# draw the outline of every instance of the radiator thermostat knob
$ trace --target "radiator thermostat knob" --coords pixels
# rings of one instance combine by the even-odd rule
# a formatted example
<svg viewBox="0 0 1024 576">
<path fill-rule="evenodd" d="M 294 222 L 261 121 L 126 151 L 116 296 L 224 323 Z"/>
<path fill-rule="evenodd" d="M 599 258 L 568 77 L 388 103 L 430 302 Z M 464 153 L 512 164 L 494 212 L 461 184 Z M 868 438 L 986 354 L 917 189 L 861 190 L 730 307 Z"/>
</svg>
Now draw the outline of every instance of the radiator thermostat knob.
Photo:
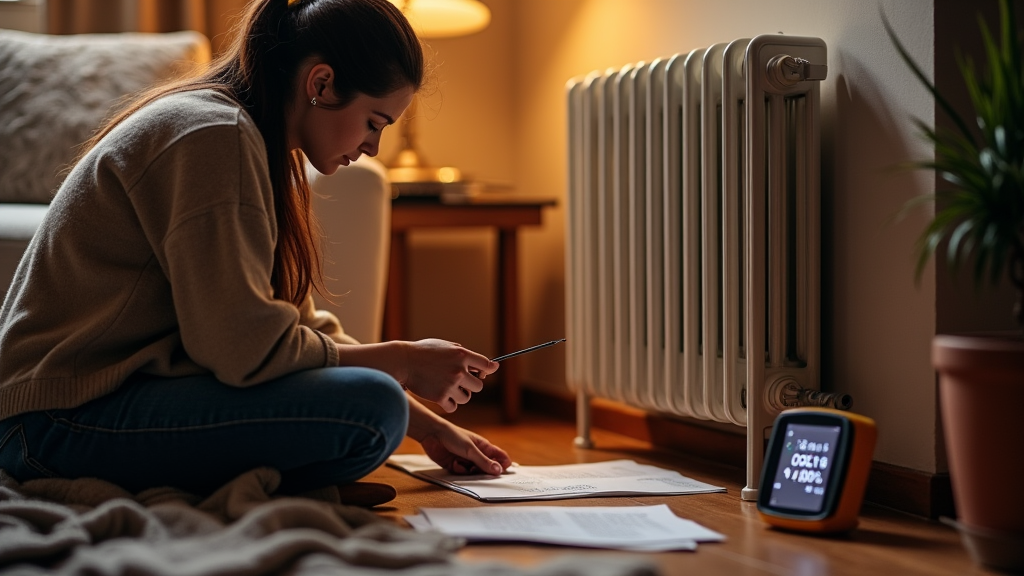
<svg viewBox="0 0 1024 576">
<path fill-rule="evenodd" d="M 784 55 L 779 55 L 772 58 L 768 63 L 768 77 L 770 82 L 778 88 L 785 89 L 803 81 L 821 81 L 827 77 L 827 66 L 822 64 L 813 64 L 805 59 Z"/>
</svg>

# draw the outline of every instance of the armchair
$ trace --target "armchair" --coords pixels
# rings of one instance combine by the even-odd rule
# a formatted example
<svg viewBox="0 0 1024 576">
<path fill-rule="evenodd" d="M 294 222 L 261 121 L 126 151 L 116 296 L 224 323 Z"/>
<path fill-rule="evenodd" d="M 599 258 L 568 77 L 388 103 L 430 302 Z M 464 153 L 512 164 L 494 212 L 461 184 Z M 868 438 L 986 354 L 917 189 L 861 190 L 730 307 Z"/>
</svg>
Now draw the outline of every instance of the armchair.
<svg viewBox="0 0 1024 576">
<path fill-rule="evenodd" d="M 391 188 L 384 165 L 376 159 L 364 156 L 329 176 L 321 175 L 310 167 L 307 172 L 314 192 L 314 210 L 326 237 L 323 250 L 325 286 L 332 295 L 329 300 L 317 295 L 313 296 L 318 308 L 330 311 L 340 319 L 346 333 L 363 343 L 379 342 L 381 338 L 390 248 Z"/>
</svg>

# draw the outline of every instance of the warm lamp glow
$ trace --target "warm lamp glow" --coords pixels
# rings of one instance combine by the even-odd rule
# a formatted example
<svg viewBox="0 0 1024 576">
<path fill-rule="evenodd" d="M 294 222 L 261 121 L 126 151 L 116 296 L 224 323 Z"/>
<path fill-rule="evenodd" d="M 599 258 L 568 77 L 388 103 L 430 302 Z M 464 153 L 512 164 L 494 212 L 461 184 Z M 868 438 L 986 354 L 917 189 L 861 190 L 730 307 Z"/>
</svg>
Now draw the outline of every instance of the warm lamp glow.
<svg viewBox="0 0 1024 576">
<path fill-rule="evenodd" d="M 490 11 L 488 7 L 477 0 L 390 0 L 403 11 L 419 36 L 426 38 L 441 38 L 467 35 L 484 29 L 490 23 Z"/>
<path fill-rule="evenodd" d="M 425 38 L 442 38 L 468 35 L 487 28 L 491 17 L 489 8 L 477 0 L 389 0 L 403 11 L 418 36 Z M 400 124 L 402 148 L 389 166 L 388 174 L 392 183 L 453 183 L 461 180 L 461 173 L 456 167 L 444 167 L 438 168 L 429 166 L 417 148 L 416 140 L 415 119 L 417 105 L 415 99 Z"/>
</svg>

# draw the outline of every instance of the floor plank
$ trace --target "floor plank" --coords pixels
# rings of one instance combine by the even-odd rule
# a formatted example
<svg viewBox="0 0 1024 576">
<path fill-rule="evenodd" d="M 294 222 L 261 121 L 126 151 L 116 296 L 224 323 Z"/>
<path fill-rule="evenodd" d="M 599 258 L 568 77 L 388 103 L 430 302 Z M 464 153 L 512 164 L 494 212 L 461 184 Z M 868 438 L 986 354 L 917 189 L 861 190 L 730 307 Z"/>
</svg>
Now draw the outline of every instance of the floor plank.
<svg viewBox="0 0 1024 576">
<path fill-rule="evenodd" d="M 726 493 L 660 497 L 623 497 L 578 499 L 557 501 L 560 506 L 613 506 L 667 504 L 678 516 L 690 519 L 728 536 L 724 543 L 701 544 L 696 552 L 641 554 L 659 566 L 663 576 L 703 574 L 770 575 L 850 575 L 873 574 L 930 575 L 970 575 L 993 574 L 972 564 L 956 533 L 947 526 L 875 506 L 865 506 L 858 529 L 841 537 L 823 537 L 789 533 L 770 529 L 758 518 L 754 504 L 739 499 L 745 476 L 740 469 L 654 448 L 648 443 L 598 429 L 594 430 L 595 449 L 580 449 L 573 446 L 574 430 L 570 423 L 528 413 L 515 425 L 501 424 L 498 409 L 488 405 L 463 406 L 451 419 L 480 433 L 509 452 L 515 461 L 525 465 L 545 465 L 590 462 L 627 458 L 679 471 L 686 476 L 728 488 Z M 487 506 L 473 499 L 414 478 L 384 466 L 367 479 L 392 484 L 399 490 L 397 500 L 377 509 L 379 514 L 404 525 L 403 516 L 415 514 L 420 506 L 453 507 Z M 532 566 L 564 554 L 609 555 L 616 556 L 631 553 L 524 544 L 470 544 L 459 552 L 459 558 L 470 562 L 499 561 Z M 417 443 L 407 440 L 398 452 L 421 452 Z M 553 505 L 554 501 L 516 503 L 516 505 Z"/>
</svg>

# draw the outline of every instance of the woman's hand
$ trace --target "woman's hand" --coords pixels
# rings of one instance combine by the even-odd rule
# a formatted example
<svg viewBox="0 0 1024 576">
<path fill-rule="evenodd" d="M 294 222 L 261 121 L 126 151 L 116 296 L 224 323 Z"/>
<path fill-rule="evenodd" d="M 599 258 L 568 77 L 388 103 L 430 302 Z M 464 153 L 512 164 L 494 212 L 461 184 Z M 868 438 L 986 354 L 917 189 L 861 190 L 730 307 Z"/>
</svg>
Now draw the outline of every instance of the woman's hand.
<svg viewBox="0 0 1024 576">
<path fill-rule="evenodd" d="M 455 474 L 481 474 L 499 475 L 513 463 L 504 449 L 492 444 L 480 435 L 454 425 L 450 424 L 448 426 L 440 427 L 420 440 L 425 453 L 437 464 Z"/>
<path fill-rule="evenodd" d="M 447 412 L 454 412 L 459 405 L 467 403 L 474 392 L 479 392 L 483 387 L 483 378 L 497 370 L 500 365 L 484 356 L 465 348 L 458 344 L 438 339 L 428 339 L 415 342 L 393 341 L 371 344 L 337 344 L 340 366 L 363 366 L 381 370 L 391 375 L 405 388 L 418 397 L 436 403 Z"/>
<path fill-rule="evenodd" d="M 414 342 L 406 343 L 405 369 L 397 378 L 401 384 L 418 397 L 437 403 L 446 412 L 454 412 L 460 404 L 466 404 L 471 398 L 472 394 L 483 389 L 483 378 L 497 370 L 499 364 L 458 344 L 438 339 L 427 339 Z"/>
</svg>

